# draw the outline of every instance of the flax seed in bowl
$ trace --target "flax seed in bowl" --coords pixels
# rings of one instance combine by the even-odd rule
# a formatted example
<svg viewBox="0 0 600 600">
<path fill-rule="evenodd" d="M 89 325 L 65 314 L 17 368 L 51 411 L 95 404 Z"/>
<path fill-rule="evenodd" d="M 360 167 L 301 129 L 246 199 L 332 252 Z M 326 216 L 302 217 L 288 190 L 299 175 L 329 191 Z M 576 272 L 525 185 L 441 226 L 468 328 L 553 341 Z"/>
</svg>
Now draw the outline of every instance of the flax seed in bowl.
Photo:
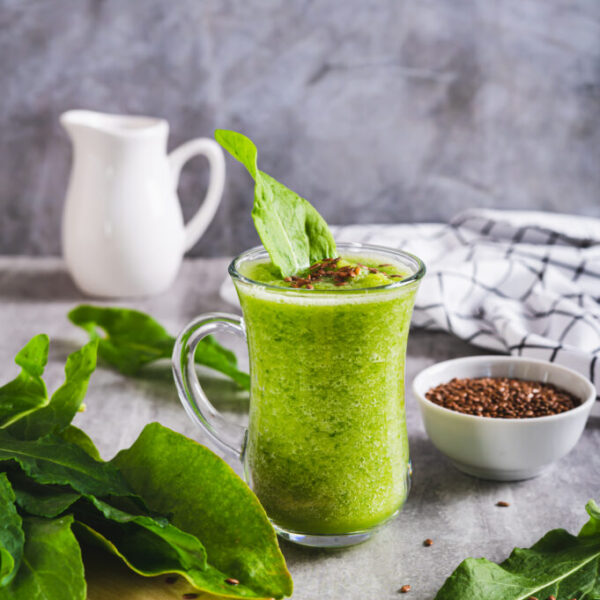
<svg viewBox="0 0 600 600">
<path fill-rule="evenodd" d="M 446 383 L 440 384 L 426 392 L 425 396 L 429 401 L 454 411 L 469 415 L 498 418 L 530 418 L 553 415 L 570 410 L 580 405 L 581 401 L 572 394 L 550 383 L 505 377 L 455 378 Z"/>
<path fill-rule="evenodd" d="M 418 401 L 426 431 L 432 442 L 461 471 L 481 478 L 506 481 L 531 478 L 538 475 L 568 453 L 579 440 L 596 397 L 596 389 L 585 377 L 567 368 L 549 362 L 517 357 L 495 356 L 478 356 L 456 359 L 439 363 L 422 371 L 413 381 L 413 391 Z"/>
</svg>

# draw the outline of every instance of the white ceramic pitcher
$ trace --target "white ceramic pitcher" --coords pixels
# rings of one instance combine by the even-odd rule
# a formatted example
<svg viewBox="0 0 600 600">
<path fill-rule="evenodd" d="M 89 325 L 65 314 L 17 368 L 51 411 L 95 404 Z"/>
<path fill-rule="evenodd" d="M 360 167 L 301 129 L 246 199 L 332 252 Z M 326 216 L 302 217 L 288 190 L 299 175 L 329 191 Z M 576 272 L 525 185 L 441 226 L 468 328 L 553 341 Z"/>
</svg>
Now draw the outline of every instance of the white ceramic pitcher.
<svg viewBox="0 0 600 600">
<path fill-rule="evenodd" d="M 190 249 L 201 236 L 214 216 L 223 192 L 225 173 L 224 157 L 219 145 L 211 139 L 199 138 L 189 141 L 167 155 L 168 124 L 165 120 L 147 117 L 113 115 L 84 110 L 72 110 L 62 114 L 60 119 L 73 144 L 73 164 L 64 208 L 62 239 L 64 259 L 77 285 L 86 293 L 98 296 L 116 297 L 150 295 L 167 290 L 177 274 L 184 252 Z M 211 169 L 209 186 L 204 201 L 192 219 L 185 226 L 176 191 L 180 172 L 186 161 L 199 154 L 207 157 Z"/>
</svg>

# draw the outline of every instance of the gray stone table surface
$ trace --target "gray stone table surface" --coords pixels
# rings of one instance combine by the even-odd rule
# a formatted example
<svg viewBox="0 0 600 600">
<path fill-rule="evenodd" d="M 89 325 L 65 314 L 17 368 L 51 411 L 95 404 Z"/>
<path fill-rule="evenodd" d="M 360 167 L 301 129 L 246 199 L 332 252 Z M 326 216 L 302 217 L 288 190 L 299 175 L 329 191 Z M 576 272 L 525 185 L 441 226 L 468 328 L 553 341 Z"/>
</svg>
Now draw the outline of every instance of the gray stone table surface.
<svg viewBox="0 0 600 600">
<path fill-rule="evenodd" d="M 477 353 L 476 349 L 446 335 L 413 331 L 409 341 L 407 376 L 407 418 L 414 472 L 413 486 L 408 502 L 399 517 L 367 543 L 344 551 L 322 551 L 282 545 L 295 585 L 295 600 L 393 600 L 404 583 L 412 586 L 410 597 L 416 600 L 432 599 L 440 585 L 465 556 L 484 556 L 494 560 L 504 559 L 514 546 L 529 546 L 550 528 L 564 527 L 574 532 L 585 522 L 584 504 L 590 497 L 600 498 L 600 419 L 592 417 L 576 450 L 539 478 L 516 483 L 497 483 L 471 478 L 455 470 L 427 439 L 414 399 L 409 390 L 413 378 L 420 369 L 443 359 Z M 50 391 L 60 383 L 65 356 L 86 340 L 83 332 L 70 324 L 65 316 L 70 308 L 87 299 L 76 290 L 59 259 L 0 258 L 0 383 L 16 375 L 13 355 L 34 333 L 47 332 L 52 339 L 47 375 Z M 86 400 L 87 410 L 76 417 L 76 423 L 91 435 L 106 459 L 131 443 L 146 423 L 156 420 L 207 445 L 211 442 L 189 421 L 177 399 L 167 364 L 152 371 L 145 379 L 128 378 L 102 367 L 93 375 Z M 231 309 L 218 297 L 218 288 L 226 272 L 226 259 L 186 261 L 171 291 L 153 298 L 117 303 L 150 312 L 174 333 L 199 312 Z M 215 404 L 231 418 L 243 422 L 249 400 L 224 381 L 205 379 Z M 498 499 L 510 502 L 510 508 L 496 508 Z M 432 538 L 435 544 L 427 549 L 421 544 L 425 538 Z"/>
</svg>

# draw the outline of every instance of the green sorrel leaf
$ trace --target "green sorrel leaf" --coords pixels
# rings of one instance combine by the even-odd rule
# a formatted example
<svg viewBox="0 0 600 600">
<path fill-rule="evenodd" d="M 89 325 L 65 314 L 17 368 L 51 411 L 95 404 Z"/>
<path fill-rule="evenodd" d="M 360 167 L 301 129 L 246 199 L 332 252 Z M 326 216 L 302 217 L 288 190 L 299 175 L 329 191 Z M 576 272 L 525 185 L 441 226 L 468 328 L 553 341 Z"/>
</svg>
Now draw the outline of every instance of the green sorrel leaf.
<svg viewBox="0 0 600 600">
<path fill-rule="evenodd" d="M 83 541 L 90 541 L 106 549 L 119 557 L 134 571 L 145 576 L 155 576 L 168 573 L 178 573 L 199 589 L 214 594 L 236 597 L 261 597 L 253 591 L 243 586 L 233 588 L 225 581 L 228 576 L 207 565 L 205 548 L 196 537 L 177 528 L 165 518 L 146 514 L 133 514 L 95 497 L 66 491 L 54 486 L 37 484 L 23 476 L 19 476 L 15 485 L 15 492 L 19 508 L 30 515 L 54 518 L 67 510 L 74 515 L 78 524 L 76 532 L 80 533 Z"/>
<path fill-rule="evenodd" d="M 55 518 L 69 509 L 75 502 L 81 498 L 81 494 L 72 490 L 71 487 L 38 483 L 20 470 L 14 468 L 7 474 L 15 496 L 15 501 L 21 512 L 33 516 L 48 518 Z"/>
<path fill-rule="evenodd" d="M 49 340 L 48 335 L 40 334 L 31 339 L 19 352 L 15 358 L 15 363 L 21 367 L 21 371 L 17 377 L 0 388 L 0 427 L 6 427 L 35 410 L 46 405 L 48 401 L 46 387 L 42 377 L 48 356 Z"/>
<path fill-rule="evenodd" d="M 89 436 L 82 430 L 72 425 L 69 425 L 58 435 L 66 441 L 76 445 L 86 452 L 89 456 L 98 461 L 102 461 L 101 457 L 97 448 Z"/>
<path fill-rule="evenodd" d="M 146 515 L 128 513 L 92 496 L 87 496 L 74 507 L 76 518 L 104 536 L 127 554 L 136 554 L 136 550 L 143 550 L 143 554 L 155 565 L 156 572 L 147 574 L 158 574 L 176 571 L 181 572 L 189 568 L 203 570 L 206 566 L 206 550 L 196 537 L 180 530 L 171 524 L 165 518 Z"/>
<path fill-rule="evenodd" d="M 237 132 L 225 130 L 217 130 L 214 135 L 217 142 L 235 158 L 245 166 L 255 182 L 254 199 L 252 214 L 257 232 L 273 263 L 281 272 L 282 277 L 292 276 L 309 267 L 311 263 L 336 256 L 336 246 L 332 235 L 326 222 L 310 203 L 270 176 L 257 168 L 257 148 L 250 139 Z"/>
<path fill-rule="evenodd" d="M 86 305 L 81 305 L 71 310 L 68 316 L 73 323 L 87 331 L 91 339 L 99 341 L 98 354 L 107 363 L 125 375 L 135 375 L 146 365 L 158 360 L 171 357 L 175 340 L 159 323 L 147 314 L 132 309 Z M 209 336 L 198 344 L 195 358 L 196 362 L 221 372 L 230 377 L 244 389 L 249 389 L 249 375 L 236 369 L 237 360 L 234 353 L 224 348 Z"/>
<path fill-rule="evenodd" d="M 154 422 L 146 426 L 132 447 L 119 453 L 113 460 L 135 492 L 139 494 L 152 510 L 171 515 L 170 521 L 179 528 L 198 537 L 206 549 L 209 563 L 222 572 L 230 575 L 255 592 L 278 598 L 292 593 L 292 581 L 277 543 L 276 535 L 262 507 L 252 492 L 224 461 L 209 450 L 193 441 Z"/>
<path fill-rule="evenodd" d="M 600 508 L 596 502 L 590 499 L 586 506 L 586 510 L 591 519 L 583 526 L 579 534 L 579 537 L 584 538 L 600 535 Z"/>
<path fill-rule="evenodd" d="M 81 498 L 81 494 L 71 491 L 64 491 L 60 489 L 56 489 L 48 485 L 38 487 L 33 489 L 27 489 L 16 487 L 15 491 L 16 502 L 21 509 L 30 515 L 48 518 L 54 518 L 60 515 L 69 509 L 75 502 Z"/>
<path fill-rule="evenodd" d="M 15 496 L 11 485 L 5 473 L 0 473 L 0 587 L 7 585 L 14 577 L 19 567 L 23 553 L 24 541 L 24 535 L 22 527 L 22 521 L 17 511 L 15 504 Z"/>
<path fill-rule="evenodd" d="M 6 432 L 0 431 L 0 462 L 10 461 L 18 464 L 26 475 L 41 484 L 65 485 L 80 493 L 94 495 L 99 497 L 112 496 L 131 497 L 133 493 L 124 478 L 115 466 L 109 463 L 99 462 L 90 456 L 78 446 L 65 440 L 56 434 L 50 434 L 38 440 L 24 441 L 15 439 Z"/>
<path fill-rule="evenodd" d="M 10 584 L 0 589 L 0 600 L 86 600 L 86 587 L 83 564 L 79 545 L 71 529 L 73 519 L 70 515 L 53 520 L 48 520 L 29 517 L 23 520 L 25 536 L 24 555 L 18 572 Z"/>
<path fill-rule="evenodd" d="M 469 558 L 462 562 L 440 589 L 434 600 L 481 600 L 521 600 L 531 597 L 546 598 L 552 594 L 560 600 L 575 598 L 579 600 L 596 600 L 600 582 L 600 511 L 595 502 L 590 501 L 587 506 L 590 519 L 577 537 L 561 529 L 552 530 L 530 548 L 516 548 L 507 559 L 499 565 L 482 558 L 478 559 Z"/>
<path fill-rule="evenodd" d="M 169 562 L 170 557 L 161 555 L 161 550 L 152 545 L 152 541 L 143 536 L 128 539 L 127 548 L 122 548 L 99 532 L 83 522 L 75 522 L 78 537 L 85 543 L 89 543 L 100 547 L 121 559 L 131 570 L 143 576 L 153 576 L 165 573 L 178 573 L 184 577 L 201 592 L 207 592 L 215 594 L 220 598 L 262 598 L 241 584 L 233 586 L 224 583 L 227 576 L 208 565 L 202 570 L 190 567 L 183 571 L 173 562 Z"/>
<path fill-rule="evenodd" d="M 169 573 L 178 573 L 187 579 L 196 589 L 216 595 L 237 598 L 256 598 L 262 596 L 245 586 L 231 586 L 225 582 L 229 576 L 220 572 L 206 562 L 206 550 L 196 537 L 177 528 L 164 519 L 142 515 L 134 515 L 116 508 L 92 497 L 88 497 L 86 502 L 79 503 L 75 508 L 76 519 L 96 542 L 120 558 L 137 573 L 147 576 L 154 576 Z"/>
<path fill-rule="evenodd" d="M 69 425 L 81 406 L 87 390 L 89 379 L 96 367 L 97 341 L 93 340 L 68 356 L 65 367 L 65 380 L 61 387 L 54 393 L 48 403 L 24 416 L 7 428 L 11 435 L 20 439 L 34 440 L 54 431 L 61 431 Z"/>
</svg>

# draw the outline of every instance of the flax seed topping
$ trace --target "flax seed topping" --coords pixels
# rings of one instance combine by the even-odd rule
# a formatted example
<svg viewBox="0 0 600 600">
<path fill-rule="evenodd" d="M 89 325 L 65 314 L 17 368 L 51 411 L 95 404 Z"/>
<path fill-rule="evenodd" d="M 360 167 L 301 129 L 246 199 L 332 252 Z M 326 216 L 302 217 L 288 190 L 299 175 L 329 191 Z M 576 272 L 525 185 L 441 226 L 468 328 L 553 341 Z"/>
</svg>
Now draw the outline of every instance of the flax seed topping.
<svg viewBox="0 0 600 600">
<path fill-rule="evenodd" d="M 330 258 L 314 263 L 310 266 L 307 273 L 303 276 L 292 276 L 283 280 L 291 282 L 291 287 L 296 288 L 306 287 L 308 289 L 314 289 L 314 283 L 326 280 L 333 280 L 334 285 L 342 285 L 346 283 L 351 279 L 359 275 L 363 265 L 337 267 L 340 257 Z"/>
<path fill-rule="evenodd" d="M 355 290 L 396 285 L 409 275 L 401 264 L 383 263 L 381 258 L 372 257 L 368 256 L 344 256 L 325 259 L 315 262 L 308 267 L 293 274 L 287 273 L 282 277 L 280 270 L 270 262 L 258 261 L 241 270 L 241 274 L 252 280 L 272 286 L 306 290 L 325 291 L 343 290 L 350 289 Z"/>
<path fill-rule="evenodd" d="M 284 278 L 284 281 L 290 283 L 292 288 L 298 288 L 315 289 L 315 284 L 322 283 L 332 284 L 337 287 L 346 285 L 355 280 L 363 281 L 367 275 L 379 275 L 382 279 L 377 281 L 377 285 L 384 285 L 391 277 L 398 278 L 404 277 L 404 275 L 397 273 L 387 273 L 372 265 L 364 264 L 360 262 L 350 263 L 339 257 L 321 260 L 311 265 L 307 271 L 300 274 Z M 393 267 L 393 265 L 385 263 L 380 267 Z"/>
</svg>

